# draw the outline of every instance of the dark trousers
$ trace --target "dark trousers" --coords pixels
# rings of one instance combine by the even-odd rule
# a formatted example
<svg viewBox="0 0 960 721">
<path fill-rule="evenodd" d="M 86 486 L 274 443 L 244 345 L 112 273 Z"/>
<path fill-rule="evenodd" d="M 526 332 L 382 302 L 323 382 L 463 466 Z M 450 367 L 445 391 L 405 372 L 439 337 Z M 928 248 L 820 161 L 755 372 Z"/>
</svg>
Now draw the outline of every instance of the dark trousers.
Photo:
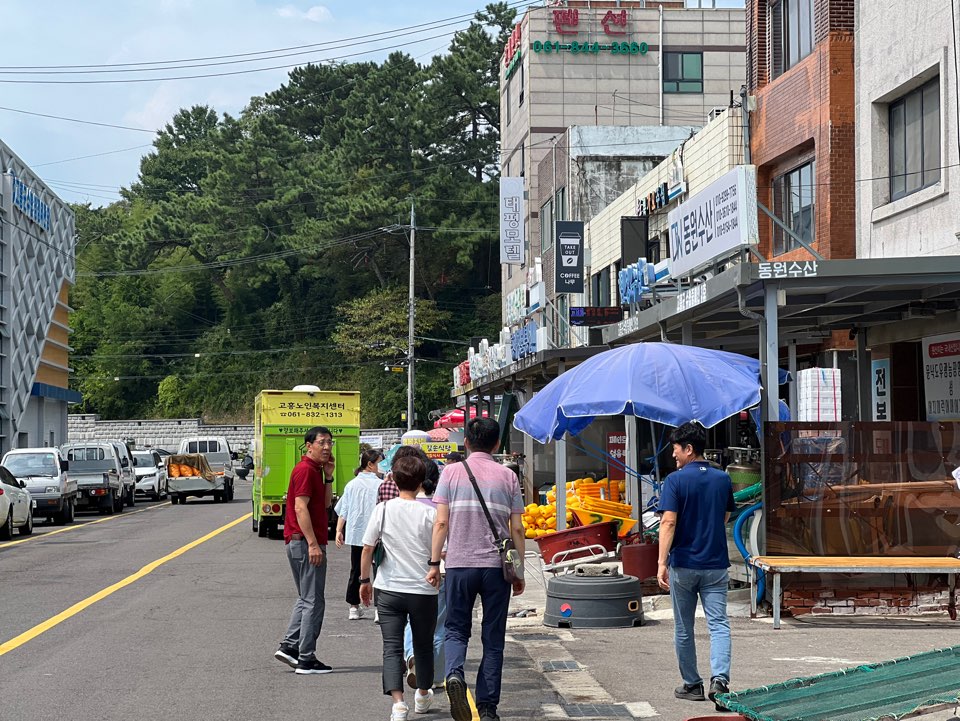
<svg viewBox="0 0 960 721">
<path fill-rule="evenodd" d="M 359 593 L 360 587 L 359 583 L 361 567 L 361 559 L 363 550 L 363 546 L 356 546 L 350 545 L 351 561 L 351 565 L 346 593 L 346 602 L 352 606 L 358 606 L 361 602 Z"/>
<path fill-rule="evenodd" d="M 502 568 L 451 568 L 447 567 L 445 580 L 447 609 L 445 645 L 446 663 L 445 676 L 455 673 L 463 676 L 468 643 L 471 636 L 473 608 L 478 595 L 482 603 L 483 615 L 481 629 L 483 652 L 476 683 L 476 706 L 497 706 L 500 700 L 505 634 L 511 587 L 504 579 Z"/>
<path fill-rule="evenodd" d="M 402 593 L 380 590 L 376 593 L 380 628 L 383 640 L 383 688 L 385 696 L 394 691 L 403 690 L 406 671 L 404 656 L 404 630 L 409 619 L 412 632 L 416 675 L 419 683 L 426 684 L 422 690 L 430 689 L 434 676 L 433 639 L 437 620 L 438 599 L 437 595 Z"/>
</svg>

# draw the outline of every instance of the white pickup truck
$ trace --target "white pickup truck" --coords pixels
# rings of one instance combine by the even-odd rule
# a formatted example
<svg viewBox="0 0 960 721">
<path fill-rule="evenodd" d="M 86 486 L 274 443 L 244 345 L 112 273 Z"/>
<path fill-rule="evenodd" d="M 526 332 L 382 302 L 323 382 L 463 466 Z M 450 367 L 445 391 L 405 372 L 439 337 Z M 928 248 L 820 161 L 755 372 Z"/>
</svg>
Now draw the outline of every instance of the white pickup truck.
<svg viewBox="0 0 960 721">
<path fill-rule="evenodd" d="M 178 455 L 200 454 L 205 458 L 213 475 L 213 481 L 206 480 L 201 476 L 176 476 L 169 472 L 169 464 L 173 459 L 168 457 L 168 488 L 172 503 L 184 503 L 186 498 L 190 496 L 201 497 L 211 495 L 218 501 L 229 502 L 234 498 L 235 471 L 233 465 L 234 455 L 225 437 L 198 436 L 185 438 L 181 441 Z"/>
<path fill-rule="evenodd" d="M 26 489 L 30 491 L 34 506 L 33 515 L 51 518 L 55 523 L 65 524 L 73 522 L 78 493 L 78 483 L 68 472 L 69 465 L 60 454 L 60 450 L 55 447 L 12 449 L 3 458 L 2 464 L 8 469 L 15 478 L 25 483 Z"/>
</svg>

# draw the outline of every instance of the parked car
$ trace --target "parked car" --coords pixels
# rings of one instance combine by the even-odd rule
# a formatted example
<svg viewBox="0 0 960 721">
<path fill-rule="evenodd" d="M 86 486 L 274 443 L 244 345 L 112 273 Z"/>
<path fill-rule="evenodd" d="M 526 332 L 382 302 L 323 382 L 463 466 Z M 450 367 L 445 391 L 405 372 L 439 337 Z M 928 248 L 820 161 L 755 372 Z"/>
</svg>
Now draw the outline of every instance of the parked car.
<svg viewBox="0 0 960 721">
<path fill-rule="evenodd" d="M 121 463 L 121 470 L 120 474 L 124 489 L 123 494 L 124 500 L 127 506 L 131 507 L 135 505 L 136 485 L 137 481 L 135 471 L 134 461 L 132 453 L 127 444 L 121 441 L 109 441 L 115 448 Z"/>
<path fill-rule="evenodd" d="M 68 462 L 63 459 L 58 448 L 54 447 L 14 449 L 6 453 L 2 460 L 2 464 L 17 479 L 24 482 L 32 497 L 35 517 L 49 518 L 56 523 L 64 524 L 73 522 L 78 489 L 77 482 L 68 472 Z"/>
<path fill-rule="evenodd" d="M 134 469 L 136 476 L 136 494 L 146 496 L 158 500 L 167 496 L 167 477 L 165 464 L 159 453 L 155 450 L 133 451 Z"/>
<path fill-rule="evenodd" d="M 121 459 L 114 444 L 108 441 L 83 441 L 61 445 L 61 452 L 69 463 L 71 476 L 75 478 L 78 484 L 77 509 L 96 508 L 103 514 L 110 514 L 123 511 L 125 496 L 125 488 L 122 478 L 123 469 Z"/>
<path fill-rule="evenodd" d="M 33 501 L 29 492 L 22 481 L 17 480 L 6 468 L 0 465 L 0 525 L 0 540 L 8 540 L 12 537 L 14 528 L 18 528 L 20 535 L 30 535 L 33 531 L 34 524 L 33 517 Z"/>
</svg>

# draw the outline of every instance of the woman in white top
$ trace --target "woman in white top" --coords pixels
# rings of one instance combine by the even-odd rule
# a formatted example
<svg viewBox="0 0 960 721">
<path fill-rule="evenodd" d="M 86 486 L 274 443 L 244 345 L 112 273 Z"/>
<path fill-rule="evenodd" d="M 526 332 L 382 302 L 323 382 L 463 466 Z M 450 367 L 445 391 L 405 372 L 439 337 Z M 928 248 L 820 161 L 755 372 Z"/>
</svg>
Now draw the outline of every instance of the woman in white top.
<svg viewBox="0 0 960 721">
<path fill-rule="evenodd" d="M 355 478 L 348 482 L 334 510 L 338 514 L 336 544 L 339 549 L 348 544 L 351 552 L 351 568 L 346 593 L 346 602 L 350 605 L 348 620 L 359 620 L 363 615 L 363 610 L 360 604 L 360 563 L 363 546 L 363 535 L 377 502 L 377 494 L 381 481 L 378 472 L 378 462 L 384 457 L 380 451 L 371 449 L 363 452 L 360 459 L 360 465 L 355 472 Z"/>
<path fill-rule="evenodd" d="M 401 496 L 379 504 L 364 533 L 361 567 L 361 598 L 364 605 L 369 605 L 373 594 L 370 579 L 374 548 L 379 539 L 384 552 L 373 586 L 377 589 L 377 608 L 383 640 L 383 692 L 393 698 L 391 721 L 406 721 L 409 709 L 404 700 L 404 677 L 406 672 L 403 649 L 404 628 L 409 619 L 412 631 L 416 676 L 422 687 L 415 692 L 415 713 L 427 713 L 433 697 L 432 684 L 434 674 L 433 641 L 437 616 L 438 590 L 427 581 L 436 508 L 416 500 L 424 479 L 426 468 L 424 462 L 416 456 L 408 456 L 393 461 L 392 472 Z"/>
</svg>

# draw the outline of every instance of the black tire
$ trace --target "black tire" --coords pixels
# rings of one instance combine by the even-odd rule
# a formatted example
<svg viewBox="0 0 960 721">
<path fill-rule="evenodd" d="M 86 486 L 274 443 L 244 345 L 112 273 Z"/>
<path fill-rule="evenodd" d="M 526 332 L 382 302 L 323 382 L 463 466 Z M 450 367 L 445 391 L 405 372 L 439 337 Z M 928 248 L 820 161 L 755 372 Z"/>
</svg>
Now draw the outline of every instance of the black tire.
<svg viewBox="0 0 960 721">
<path fill-rule="evenodd" d="M 67 520 L 67 515 L 69 503 L 69 500 L 65 500 L 62 505 L 62 510 L 48 516 L 47 520 L 55 525 L 64 525 L 69 522 Z"/>
<path fill-rule="evenodd" d="M 269 536 L 270 528 L 270 523 L 262 519 L 259 521 L 258 536 L 261 538 L 266 538 Z"/>
<path fill-rule="evenodd" d="M 186 503 L 187 496 L 184 494 L 178 494 L 177 496 L 179 504 L 181 505 L 185 505 Z"/>
<path fill-rule="evenodd" d="M 117 496 L 111 495 L 107 506 L 101 508 L 101 513 L 105 515 L 114 515 L 118 509 Z M 122 510 L 122 501 L 119 505 Z"/>
<path fill-rule="evenodd" d="M 219 491 L 215 491 L 213 494 L 215 503 L 222 503 L 224 500 L 224 495 L 223 493 Z"/>
<path fill-rule="evenodd" d="M 232 483 L 227 487 L 227 491 L 226 502 L 230 502 L 234 500 L 234 484 Z"/>
<path fill-rule="evenodd" d="M 69 524 L 74 522 L 75 518 L 75 510 L 76 498 L 69 498 L 67 504 L 67 510 L 64 511 L 63 516 L 64 520 L 64 524 Z"/>
<path fill-rule="evenodd" d="M 132 508 L 135 504 L 135 486 L 132 486 L 127 493 L 125 501 L 127 506 Z"/>
<path fill-rule="evenodd" d="M 178 498 L 176 494 L 170 494 L 169 498 L 171 505 L 177 505 L 178 501 Z"/>
<path fill-rule="evenodd" d="M 0 540 L 6 541 L 11 539 L 13 534 L 13 512 L 11 508 L 6 519 L 2 527 L 0 525 Z"/>
<path fill-rule="evenodd" d="M 258 521 L 254 518 L 253 520 L 252 518 L 252 531 L 254 532 L 258 532 L 258 529 L 259 525 Z"/>
<path fill-rule="evenodd" d="M 32 509 L 31 508 L 28 512 L 27 520 L 24 526 L 19 529 L 19 536 L 28 536 L 32 535 L 34 528 L 34 521 Z"/>
</svg>

